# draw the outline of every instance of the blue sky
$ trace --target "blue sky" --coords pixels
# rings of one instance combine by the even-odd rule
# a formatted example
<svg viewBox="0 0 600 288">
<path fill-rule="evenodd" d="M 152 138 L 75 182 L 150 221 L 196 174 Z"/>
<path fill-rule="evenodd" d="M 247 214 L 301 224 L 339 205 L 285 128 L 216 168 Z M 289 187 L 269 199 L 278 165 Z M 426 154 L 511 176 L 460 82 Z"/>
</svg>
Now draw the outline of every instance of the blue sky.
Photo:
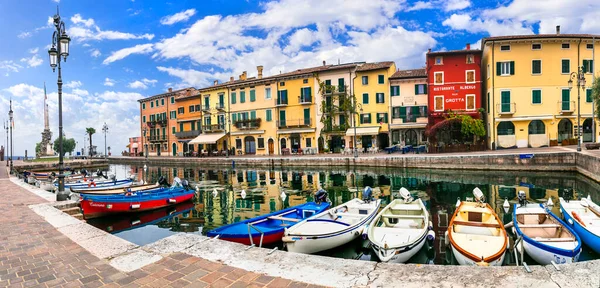
<svg viewBox="0 0 600 288">
<path fill-rule="evenodd" d="M 105 121 L 109 126 L 108 143 L 114 153 L 124 150 L 129 137 L 139 135 L 139 107 L 136 100 L 166 91 L 168 87 L 179 88 L 190 86 L 199 88 L 211 84 L 215 80 L 224 81 L 247 70 L 250 77 L 256 75 L 256 65 L 264 65 L 266 76 L 299 68 L 319 65 L 324 59 L 328 62 L 374 61 L 393 60 L 401 70 L 424 66 L 426 50 L 462 49 L 468 42 L 478 47 L 481 38 L 487 36 L 541 33 L 554 33 L 555 25 L 561 25 L 563 33 L 585 33 L 600 34 L 600 1 L 592 0 L 569 1 L 565 0 L 368 0 L 261 0 L 146 1 L 138 0 L 77 1 L 73 0 L 0 1 L 0 20 L 4 28 L 0 32 L 4 45 L 0 59 L 0 115 L 7 115 L 9 97 L 13 99 L 15 115 L 15 155 L 23 155 L 26 148 L 31 156 L 43 129 L 43 86 L 45 81 L 49 98 L 51 129 L 55 138 L 58 134 L 56 74 L 49 67 L 47 54 L 53 29 L 47 19 L 55 14 L 57 4 L 72 40 L 71 54 L 63 65 L 64 97 L 64 127 L 67 137 L 75 138 L 81 149 L 86 127 L 94 127 L 98 131 L 93 140 L 100 150 L 104 149 L 101 127 Z"/>
</svg>

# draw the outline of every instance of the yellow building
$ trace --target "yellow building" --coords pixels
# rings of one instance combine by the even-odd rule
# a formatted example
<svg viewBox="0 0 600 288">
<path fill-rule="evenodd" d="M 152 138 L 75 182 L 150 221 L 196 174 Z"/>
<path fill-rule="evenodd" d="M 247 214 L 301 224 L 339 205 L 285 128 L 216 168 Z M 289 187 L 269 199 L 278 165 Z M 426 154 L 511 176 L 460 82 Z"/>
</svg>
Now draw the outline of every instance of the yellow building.
<svg viewBox="0 0 600 288">
<path fill-rule="evenodd" d="M 396 72 L 396 66 L 393 61 L 384 62 L 368 63 L 359 65 L 356 70 L 356 76 L 352 83 L 353 91 L 357 101 L 357 105 L 358 119 L 355 119 L 357 128 L 351 127 L 346 131 L 346 142 L 352 146 L 355 133 L 356 137 L 357 148 L 367 151 L 368 148 L 375 147 L 381 149 L 390 146 L 389 128 L 390 92 L 389 78 Z"/>
<path fill-rule="evenodd" d="M 594 44 L 592 39 L 599 35 L 561 34 L 558 26 L 556 34 L 489 37 L 482 40 L 483 57 L 482 61 L 485 107 L 487 112 L 488 140 L 490 148 L 535 147 L 576 144 L 579 136 L 577 127 L 582 126 L 581 141 L 586 142 L 592 141 L 592 106 L 591 88 L 593 72 L 599 73 L 594 66 Z M 586 78 L 586 88 L 578 88 L 576 79 L 571 90 L 568 83 L 572 73 L 576 73 L 580 66 Z M 595 47 L 595 53 L 600 52 L 600 47 Z M 579 123 L 577 117 L 579 112 L 581 116 Z M 597 122 L 594 128 L 598 131 Z"/>
<path fill-rule="evenodd" d="M 391 120 L 390 127 L 392 144 L 419 145 L 426 141 L 424 133 L 428 122 L 427 113 L 428 94 L 427 85 L 427 73 L 425 68 L 417 69 L 396 71 L 389 79 L 390 83 L 391 103 Z"/>
<path fill-rule="evenodd" d="M 175 135 L 177 139 L 177 143 L 173 143 L 171 150 L 173 155 L 185 155 L 189 150 L 187 142 L 201 134 L 200 126 L 202 117 L 200 101 L 200 96 L 199 91 L 195 90 L 190 93 L 181 95 L 174 97 L 174 104 L 169 112 L 170 119 L 176 119 L 176 123 L 173 123 L 170 128 L 171 133 Z"/>
<path fill-rule="evenodd" d="M 197 145 L 195 151 L 201 155 L 222 156 L 227 155 L 230 147 L 228 137 L 228 133 L 230 129 L 230 125 L 228 125 L 228 113 L 229 109 L 228 92 L 228 88 L 229 82 L 220 84 L 215 80 L 212 86 L 199 89 L 200 98 L 201 118 L 201 129 L 201 134 L 189 142 L 189 146 Z"/>
</svg>

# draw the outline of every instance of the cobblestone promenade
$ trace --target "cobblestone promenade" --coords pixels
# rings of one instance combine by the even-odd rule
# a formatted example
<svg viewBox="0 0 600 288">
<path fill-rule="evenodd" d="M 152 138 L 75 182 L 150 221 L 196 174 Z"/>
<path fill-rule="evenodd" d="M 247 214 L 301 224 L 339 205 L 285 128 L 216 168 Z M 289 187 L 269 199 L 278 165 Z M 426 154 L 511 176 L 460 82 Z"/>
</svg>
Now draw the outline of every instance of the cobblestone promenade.
<svg viewBox="0 0 600 288">
<path fill-rule="evenodd" d="M 107 261 L 97 258 L 69 239 L 26 206 L 46 201 L 10 182 L 5 169 L 0 169 L 0 287 L 171 287 L 309 287 L 309 285 L 284 279 L 261 275 L 180 253 L 172 254 L 155 263 L 129 273 L 123 273 L 110 266 Z"/>
</svg>

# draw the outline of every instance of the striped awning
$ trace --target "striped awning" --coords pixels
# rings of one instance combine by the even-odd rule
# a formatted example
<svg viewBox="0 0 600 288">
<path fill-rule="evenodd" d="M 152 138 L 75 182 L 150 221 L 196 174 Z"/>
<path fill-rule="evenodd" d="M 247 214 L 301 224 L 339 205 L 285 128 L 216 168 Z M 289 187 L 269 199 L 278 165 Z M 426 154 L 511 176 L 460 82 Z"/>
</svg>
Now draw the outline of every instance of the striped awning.
<svg viewBox="0 0 600 288">
<path fill-rule="evenodd" d="M 349 128 L 346 132 L 346 136 L 352 136 L 356 135 L 357 136 L 378 135 L 379 133 L 380 127 L 378 126 L 376 127 L 358 127 L 354 128 L 354 127 Z"/>
<path fill-rule="evenodd" d="M 214 133 L 212 134 L 202 134 L 198 136 L 189 142 L 188 144 L 215 144 L 215 143 L 226 135 L 226 133 Z"/>
</svg>

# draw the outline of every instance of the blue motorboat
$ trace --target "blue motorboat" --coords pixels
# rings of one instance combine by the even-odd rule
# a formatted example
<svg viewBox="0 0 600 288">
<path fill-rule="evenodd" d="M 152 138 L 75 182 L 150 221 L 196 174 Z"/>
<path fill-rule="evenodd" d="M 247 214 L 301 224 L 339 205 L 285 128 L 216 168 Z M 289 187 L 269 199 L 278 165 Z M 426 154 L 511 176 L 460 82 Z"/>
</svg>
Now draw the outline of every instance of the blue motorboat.
<svg viewBox="0 0 600 288">
<path fill-rule="evenodd" d="M 578 201 L 574 200 L 567 202 L 561 196 L 560 201 L 560 207 L 564 218 L 568 225 L 574 230 L 584 243 L 597 253 L 600 253 L 600 207 L 594 203 L 589 198 L 585 198 Z"/>
</svg>

